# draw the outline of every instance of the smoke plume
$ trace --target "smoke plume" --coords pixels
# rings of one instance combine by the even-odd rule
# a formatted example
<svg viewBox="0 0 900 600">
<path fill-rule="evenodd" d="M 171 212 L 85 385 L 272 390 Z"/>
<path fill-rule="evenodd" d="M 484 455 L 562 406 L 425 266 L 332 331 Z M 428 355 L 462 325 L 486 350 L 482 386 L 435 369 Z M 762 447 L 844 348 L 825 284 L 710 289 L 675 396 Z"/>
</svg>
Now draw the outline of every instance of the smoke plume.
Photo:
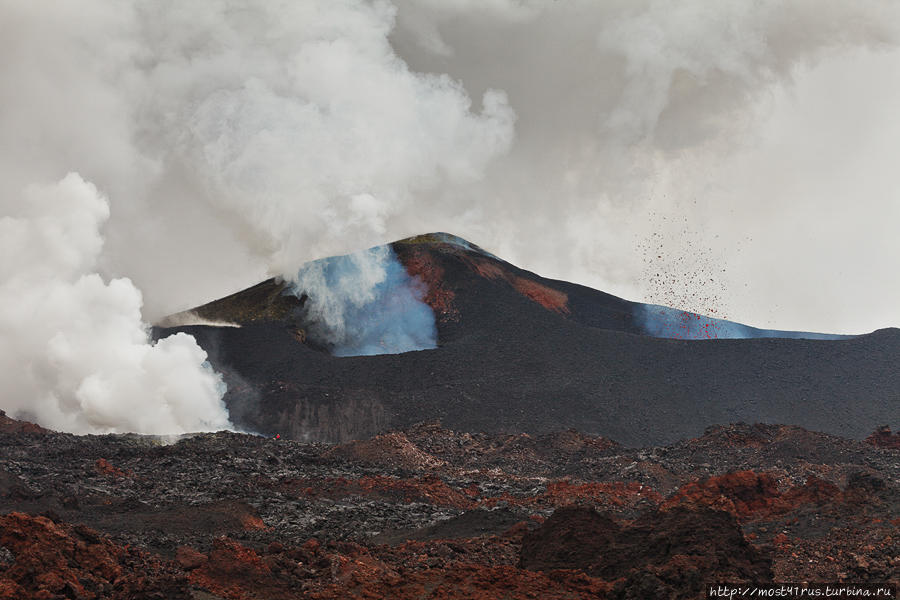
<svg viewBox="0 0 900 600">
<path fill-rule="evenodd" d="M 0 371 L 4 372 L 3 408 L 53 428 L 82 433 L 135 431 L 158 434 L 170 434 L 232 427 L 221 400 L 224 387 L 221 378 L 206 364 L 206 354 L 191 337 L 180 333 L 151 344 L 147 325 L 141 321 L 141 292 L 127 279 L 105 280 L 94 271 L 103 242 L 99 229 L 109 216 L 108 204 L 95 187 L 74 173 L 54 185 L 26 189 L 19 214 L 0 219 L 0 329 L 4 342 L 0 348 Z"/>
<path fill-rule="evenodd" d="M 298 296 L 306 295 L 305 314 L 307 322 L 311 323 L 309 334 L 314 341 L 327 347 L 337 356 L 370 355 L 396 353 L 435 348 L 437 344 L 437 332 L 434 314 L 431 309 L 423 300 L 426 290 L 423 283 L 410 277 L 389 246 L 383 245 L 348 255 L 325 258 L 302 265 L 293 283 L 293 288 Z"/>
<path fill-rule="evenodd" d="M 690 297 L 719 297 L 716 313 L 758 325 L 807 330 L 860 332 L 900 322 L 896 306 L 900 285 L 875 275 L 900 269 L 893 232 L 900 223 L 896 191 L 900 182 L 888 158 L 897 153 L 900 124 L 889 107 L 900 99 L 898 39 L 900 5 L 875 0 L 856 3 L 830 1 L 709 3 L 701 0 L 491 2 L 479 9 L 464 0 L 440 3 L 411 0 L 402 3 L 394 44 L 415 70 L 448 72 L 474 94 L 489 86 L 504 90 L 517 116 L 515 142 L 509 153 L 491 165 L 483 182 L 473 188 L 445 190 L 435 206 L 446 228 L 540 274 L 584 283 L 634 300 L 667 305 L 668 295 L 643 279 L 645 258 L 654 261 L 653 271 L 685 288 L 683 310 L 706 312 L 710 307 Z M 695 278 L 697 252 L 716 261 L 714 277 Z M 660 240 L 664 251 L 647 256 L 640 249 Z"/>
</svg>

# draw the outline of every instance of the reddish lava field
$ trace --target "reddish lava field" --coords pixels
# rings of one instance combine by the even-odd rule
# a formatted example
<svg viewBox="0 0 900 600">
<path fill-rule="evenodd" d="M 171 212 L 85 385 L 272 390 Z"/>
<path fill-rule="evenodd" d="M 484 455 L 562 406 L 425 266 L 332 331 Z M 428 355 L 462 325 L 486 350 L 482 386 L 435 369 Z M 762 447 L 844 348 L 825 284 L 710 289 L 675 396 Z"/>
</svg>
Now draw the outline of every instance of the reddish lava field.
<svg viewBox="0 0 900 600">
<path fill-rule="evenodd" d="M 432 422 L 345 444 L 306 443 L 225 432 L 184 437 L 176 441 L 136 435 L 77 436 L 52 432 L 2 415 L 0 425 L 0 599 L 120 599 L 463 598 L 698 598 L 712 582 L 896 582 L 900 576 L 900 459 L 896 434 L 882 428 L 863 443 L 788 426 L 739 424 L 709 428 L 703 436 L 662 447 L 634 449 L 572 430 L 539 436 L 457 433 Z"/>
</svg>

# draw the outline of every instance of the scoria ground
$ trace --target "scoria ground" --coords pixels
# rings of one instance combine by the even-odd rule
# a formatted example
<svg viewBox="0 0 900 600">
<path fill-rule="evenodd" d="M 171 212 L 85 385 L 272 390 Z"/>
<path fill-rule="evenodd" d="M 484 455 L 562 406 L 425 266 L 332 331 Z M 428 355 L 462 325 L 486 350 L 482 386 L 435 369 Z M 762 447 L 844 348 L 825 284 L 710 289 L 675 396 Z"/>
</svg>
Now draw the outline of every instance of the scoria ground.
<svg viewBox="0 0 900 600">
<path fill-rule="evenodd" d="M 306 443 L 225 432 L 187 436 L 174 443 L 136 435 L 77 436 L 53 432 L 0 415 L 0 598 L 242 599 L 342 598 L 698 598 L 708 583 L 787 581 L 897 582 L 900 577 L 900 436 L 881 429 L 863 443 L 789 426 L 741 424 L 711 427 L 704 435 L 665 446 L 635 449 L 572 430 L 542 435 L 464 434 L 430 423 L 343 444 Z"/>
</svg>

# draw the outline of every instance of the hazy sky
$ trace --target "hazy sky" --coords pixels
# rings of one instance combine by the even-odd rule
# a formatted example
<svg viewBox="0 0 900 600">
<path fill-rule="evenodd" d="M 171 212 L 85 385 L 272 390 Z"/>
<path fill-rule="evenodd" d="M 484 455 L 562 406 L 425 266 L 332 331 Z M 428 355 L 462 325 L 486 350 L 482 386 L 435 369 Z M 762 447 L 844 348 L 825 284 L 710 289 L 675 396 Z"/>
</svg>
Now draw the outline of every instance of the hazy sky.
<svg viewBox="0 0 900 600">
<path fill-rule="evenodd" d="M 438 21 L 446 54 L 423 52 L 414 35 L 395 34 L 401 54 L 412 66 L 460 76 L 473 95 L 490 85 L 506 90 L 518 117 L 514 147 L 488 170 L 486 226 L 467 224 L 459 233 L 540 274 L 581 282 L 628 298 L 672 305 L 765 327 L 856 333 L 900 324 L 900 171 L 894 166 L 900 153 L 900 55 L 895 46 L 899 16 L 879 4 L 793 3 L 787 8 L 776 3 L 593 3 L 558 3 L 530 20 L 523 17 L 504 24 L 487 18 L 476 26 L 462 16 Z"/>
<path fill-rule="evenodd" d="M 82 2 L 66 5 L 0 0 L 0 45 L 4 58 L 0 83 L 0 207 L 3 215 L 20 216 L 26 186 L 54 184 L 75 171 L 108 199 L 110 216 L 95 269 L 105 278 L 128 276 L 143 293 L 145 321 L 209 300 L 319 257 L 426 231 L 449 230 L 541 275 L 576 281 L 633 299 L 668 304 L 764 327 L 854 333 L 900 324 L 900 117 L 900 13 L 892 1 L 733 2 L 444 0 L 259 2 Z"/>
</svg>

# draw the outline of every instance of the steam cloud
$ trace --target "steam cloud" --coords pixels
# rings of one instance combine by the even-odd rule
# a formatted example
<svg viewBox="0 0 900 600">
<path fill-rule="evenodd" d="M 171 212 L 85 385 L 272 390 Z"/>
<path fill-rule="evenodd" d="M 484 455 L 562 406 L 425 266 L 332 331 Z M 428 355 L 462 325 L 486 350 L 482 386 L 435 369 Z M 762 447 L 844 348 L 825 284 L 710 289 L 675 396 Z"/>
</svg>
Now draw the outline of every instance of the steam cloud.
<svg viewBox="0 0 900 600">
<path fill-rule="evenodd" d="M 492 1 L 476 9 L 471 2 L 407 1 L 402 4 L 394 44 L 413 69 L 444 72 L 461 79 L 473 95 L 489 85 L 506 91 L 517 116 L 516 140 L 509 154 L 492 164 L 483 183 L 468 189 L 443 190 L 434 210 L 446 220 L 441 226 L 489 248 L 506 259 L 547 276 L 581 282 L 630 299 L 665 305 L 667 299 L 642 280 L 640 245 L 656 233 L 666 247 L 658 268 L 677 281 L 688 280 L 693 273 L 685 268 L 700 245 L 720 265 L 714 279 L 689 282 L 697 296 L 722 298 L 716 312 L 758 325 L 858 333 L 900 322 L 896 301 L 900 285 L 872 275 L 900 269 L 894 233 L 900 222 L 896 191 L 900 182 L 888 158 L 897 153 L 900 124 L 889 107 L 900 100 L 900 83 L 888 74 L 900 69 L 900 5 L 876 0 L 854 3 L 832 1 L 710 3 L 702 0 L 577 1 L 541 2 Z M 684 226 L 699 234 L 692 247 L 684 242 Z M 697 303 L 678 307 L 704 313 L 708 307 Z M 456 220 L 445 213 L 447 205 L 458 211 Z"/>
<path fill-rule="evenodd" d="M 305 264 L 299 271 L 293 285 L 297 294 L 301 295 L 311 290 L 318 295 L 308 298 L 306 306 L 307 318 L 312 324 L 309 334 L 315 340 L 329 347 L 332 353 L 338 356 L 370 355 L 396 353 L 435 348 L 437 344 L 437 333 L 434 315 L 430 307 L 422 301 L 427 291 L 421 282 L 410 277 L 389 246 L 382 245 L 348 255 L 322 259 Z"/>
<path fill-rule="evenodd" d="M 94 270 L 103 243 L 99 229 L 109 216 L 109 206 L 94 186 L 72 173 L 54 185 L 27 189 L 19 216 L 0 219 L 0 329 L 5 343 L 0 347 L 0 372 L 4 373 L 3 407 L 53 428 L 82 433 L 136 431 L 161 435 L 232 427 L 221 399 L 224 383 L 206 362 L 206 354 L 189 335 L 178 334 L 150 344 L 146 325 L 141 320 L 141 292 L 127 279 L 115 279 L 107 283 Z"/>
<path fill-rule="evenodd" d="M 273 273 L 293 278 L 303 263 L 427 231 L 452 231 L 541 274 L 583 282 L 626 297 L 654 302 L 640 282 L 636 241 L 661 232 L 677 255 L 681 231 L 674 223 L 652 233 L 648 211 L 688 218 L 693 229 L 712 232 L 705 241 L 734 269 L 709 285 L 721 286 L 742 321 L 762 323 L 774 296 L 794 301 L 795 328 L 826 330 L 859 328 L 846 307 L 878 294 L 885 304 L 852 314 L 882 321 L 896 317 L 897 281 L 860 275 L 859 285 L 843 285 L 860 256 L 829 250 L 845 225 L 884 212 L 876 230 L 857 240 L 875 272 L 896 272 L 897 247 L 871 241 L 895 239 L 897 202 L 889 195 L 897 138 L 882 120 L 848 119 L 839 98 L 856 114 L 892 116 L 870 98 L 900 97 L 900 85 L 864 94 L 814 93 L 820 65 L 857 77 L 856 59 L 876 73 L 896 71 L 900 6 L 890 0 L 711 3 L 704 0 L 559 1 L 497 0 L 312 0 L 294 3 L 223 0 L 202 3 L 88 0 L 54 4 L 0 0 L 0 45 L 5 63 L 0 85 L 0 215 L 14 215 L 15 229 L 38 228 L 51 217 L 23 216 L 21 190 L 77 171 L 109 195 L 113 204 L 102 251 L 63 250 L 78 240 L 59 239 L 60 254 L 84 255 L 78 274 L 129 299 L 129 319 L 119 319 L 121 306 L 114 301 L 81 307 L 132 341 L 141 329 L 135 286 L 118 283 L 126 274 L 146 295 L 145 318 L 151 321 L 231 292 Z M 50 415 L 56 406 L 70 407 L 79 387 L 44 347 L 28 351 L 41 372 L 27 385 L 12 381 L 11 348 L 28 346 L 25 326 L 3 326 L 4 404 L 17 389 L 17 408 Z M 784 150 L 780 138 L 763 136 L 773 114 L 795 135 L 818 130 L 812 121 L 803 129 L 787 92 L 796 80 L 801 95 L 853 125 L 823 141 L 810 135 Z M 32 239 L 8 234 L 1 243 L 16 260 L 17 295 L 58 287 L 79 296 L 78 279 L 70 268 L 27 277 Z M 148 346 L 143 332 L 138 345 L 150 356 L 183 354 L 186 371 L 201 374 L 202 352 L 183 337 Z M 392 275 L 391 260 L 357 272 L 373 295 Z M 102 373 L 116 357 L 86 340 L 76 353 Z M 804 185 L 810 173 L 844 173 L 863 187 L 851 190 L 824 179 L 818 188 Z M 884 147 L 866 148 L 868 161 L 846 162 L 859 146 L 858 137 L 884 131 Z M 333 316 L 325 288 L 315 290 L 307 272 L 310 309 Z M 45 342 L 77 320 L 74 308 L 68 320 L 46 317 Z M 124 415 L 98 420 L 97 427 L 147 429 Z M 196 377 L 198 403 L 209 399 L 210 379 Z M 851 193 L 868 208 L 851 214 L 844 199 Z M 827 228 L 809 216 L 826 212 L 838 215 Z M 815 157 L 792 172 L 783 165 L 805 155 Z M 73 222 L 96 220 L 88 202 Z M 804 231 L 804 251 L 795 250 L 797 230 Z M 340 340 L 347 322 L 328 325 Z M 66 413 L 74 427 L 89 417 Z M 750 233 L 742 256 L 733 251 Z M 829 308 L 818 297 L 844 302 Z M 869 78 L 894 86 L 892 77 Z M 4 279 L 4 301 L 13 291 Z"/>
</svg>

